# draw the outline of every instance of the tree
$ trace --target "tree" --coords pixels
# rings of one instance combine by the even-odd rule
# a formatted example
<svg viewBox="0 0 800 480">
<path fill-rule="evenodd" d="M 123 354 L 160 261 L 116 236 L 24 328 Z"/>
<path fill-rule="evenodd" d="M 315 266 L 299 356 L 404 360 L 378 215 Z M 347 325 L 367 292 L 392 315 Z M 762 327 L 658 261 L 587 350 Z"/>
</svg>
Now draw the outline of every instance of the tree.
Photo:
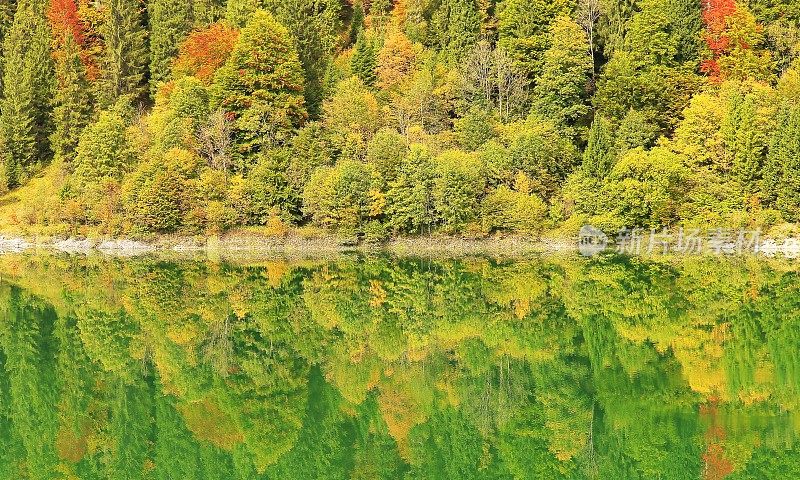
<svg viewBox="0 0 800 480">
<path fill-rule="evenodd" d="M 134 153 L 127 137 L 125 121 L 121 115 L 113 110 L 101 112 L 97 121 L 88 126 L 82 133 L 76 150 L 77 154 L 73 164 L 75 178 L 81 190 L 98 186 L 101 180 L 108 178 L 119 180 L 124 172 L 133 165 Z"/>
<path fill-rule="evenodd" d="M 437 37 L 438 46 L 451 64 L 455 65 L 469 54 L 478 40 L 481 29 L 481 20 L 475 0 L 443 0 L 431 21 Z"/>
<path fill-rule="evenodd" d="M 51 107 L 53 65 L 50 53 L 50 31 L 46 14 L 47 6 L 45 0 L 22 0 L 18 3 L 13 23 L 4 42 L 4 62 L 3 97 L 0 106 L 0 145 L 5 178 L 8 187 L 19 186 L 24 169 L 47 161 L 51 155 L 49 137 L 52 132 Z"/>
<path fill-rule="evenodd" d="M 534 80 L 541 72 L 543 55 L 548 46 L 548 34 L 551 22 L 560 14 L 569 15 L 571 5 L 568 0 L 502 0 L 497 4 L 498 20 L 498 45 L 510 55 L 514 62 L 515 67 L 519 69 L 527 79 Z"/>
<path fill-rule="evenodd" d="M 380 111 L 377 99 L 357 77 L 352 77 L 339 83 L 336 87 L 334 94 L 325 102 L 324 109 L 323 123 L 331 135 L 334 143 L 343 157 L 356 158 L 362 158 L 365 152 L 366 144 L 381 126 Z"/>
<path fill-rule="evenodd" d="M 83 128 L 89 123 L 92 107 L 82 50 L 83 30 L 77 15 L 77 6 L 73 0 L 57 0 L 52 2 L 48 13 L 54 38 L 55 76 L 58 84 L 53 101 L 54 107 L 53 117 L 55 129 L 50 139 L 55 158 L 68 162 L 72 160 Z"/>
<path fill-rule="evenodd" d="M 706 29 L 704 37 L 710 54 L 701 65 L 702 71 L 710 76 L 712 81 L 719 82 L 727 78 L 742 79 L 752 78 L 761 79 L 768 77 L 769 54 L 758 51 L 763 41 L 763 30 L 757 23 L 755 18 L 745 5 L 731 0 L 706 0 L 703 13 L 703 19 Z"/>
<path fill-rule="evenodd" d="M 594 119 L 589 132 L 587 145 L 583 153 L 583 158 L 580 170 L 591 177 L 602 179 L 610 172 L 616 160 L 613 140 L 613 136 L 609 122 L 603 117 L 598 115 Z"/>
<path fill-rule="evenodd" d="M 304 212 L 311 217 L 315 224 L 333 229 L 345 237 L 353 237 L 358 235 L 369 217 L 376 215 L 370 195 L 373 183 L 373 167 L 361 162 L 350 160 L 343 160 L 333 167 L 323 167 L 316 170 L 307 184 L 303 195 L 304 201 Z"/>
<path fill-rule="evenodd" d="M 427 149 L 420 145 L 412 145 L 409 152 L 401 162 L 396 181 L 389 183 L 386 195 L 387 204 L 386 211 L 390 228 L 396 233 L 430 233 L 434 220 L 434 199 L 433 192 L 435 176 L 435 164 Z"/>
<path fill-rule="evenodd" d="M 590 110 L 588 103 L 589 95 L 588 88 L 593 70 L 592 61 L 586 50 L 587 38 L 580 26 L 567 17 L 562 16 L 555 19 L 551 27 L 551 35 L 550 46 L 543 56 L 542 74 L 538 79 L 534 90 L 535 106 L 542 115 L 565 127 L 573 127 L 585 122 Z"/>
<path fill-rule="evenodd" d="M 195 76 L 207 84 L 211 83 L 216 72 L 229 59 L 239 36 L 239 31 L 223 23 L 214 23 L 203 29 L 192 31 L 178 49 L 178 55 L 172 67 L 173 78 L 177 79 L 183 76 Z"/>
<path fill-rule="evenodd" d="M 159 86 L 170 78 L 171 66 L 179 51 L 179 47 L 189 32 L 194 21 L 191 1 L 178 2 L 167 0 L 149 0 L 148 4 L 150 61 L 150 80 L 151 95 L 154 96 Z"/>
<path fill-rule="evenodd" d="M 305 122 L 307 115 L 304 105 L 302 69 L 294 45 L 286 29 L 265 11 L 257 11 L 242 31 L 231 55 L 222 68 L 217 71 L 212 89 L 213 103 L 227 112 L 233 120 L 234 154 L 238 163 L 237 168 L 244 170 L 252 157 L 262 149 L 286 143 L 295 129 Z"/>
<path fill-rule="evenodd" d="M 408 38 L 399 30 L 393 30 L 385 37 L 383 46 L 378 53 L 376 71 L 379 87 L 385 89 L 395 86 L 411 73 L 414 64 L 415 56 L 414 46 Z"/>
<path fill-rule="evenodd" d="M 339 17 L 342 3 L 338 0 L 265 0 L 265 6 L 288 30 L 296 47 L 305 77 L 304 95 L 306 107 L 311 118 L 317 118 L 321 112 L 323 97 L 323 81 L 339 38 Z"/>
<path fill-rule="evenodd" d="M 147 36 L 143 23 L 141 0 L 109 0 L 100 32 L 104 41 L 99 96 L 101 105 L 106 108 L 114 104 L 121 96 L 129 96 L 134 103 L 142 99 L 145 88 L 145 78 L 148 63 Z"/>
<path fill-rule="evenodd" d="M 796 221 L 800 220 L 800 106 L 782 107 L 778 117 L 778 124 L 770 145 L 763 174 L 764 178 L 762 190 L 767 200 L 779 210 L 788 221 Z"/>
<path fill-rule="evenodd" d="M 481 173 L 480 163 L 477 155 L 456 151 L 449 151 L 441 154 L 436 158 L 435 170 L 436 176 L 433 186 L 433 204 L 435 209 L 437 221 L 446 233 L 455 233 L 460 231 L 469 223 L 475 221 L 477 217 L 479 201 L 485 187 L 485 180 Z"/>
<path fill-rule="evenodd" d="M 373 43 L 363 31 L 358 34 L 357 39 L 353 48 L 353 55 L 351 59 L 351 72 L 356 76 L 366 85 L 371 87 L 375 85 L 376 81 L 377 55 L 375 51 Z"/>
</svg>

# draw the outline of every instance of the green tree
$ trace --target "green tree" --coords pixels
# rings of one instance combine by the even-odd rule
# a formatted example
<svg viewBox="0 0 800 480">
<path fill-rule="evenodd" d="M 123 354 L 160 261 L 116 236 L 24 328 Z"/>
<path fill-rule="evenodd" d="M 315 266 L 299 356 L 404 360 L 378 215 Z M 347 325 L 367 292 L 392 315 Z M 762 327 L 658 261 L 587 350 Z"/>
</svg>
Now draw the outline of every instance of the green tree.
<svg viewBox="0 0 800 480">
<path fill-rule="evenodd" d="M 154 96 L 159 86 L 171 77 L 171 66 L 181 44 L 188 34 L 193 24 L 193 5 L 191 1 L 178 2 L 167 0 L 149 0 L 148 6 L 150 63 L 150 83 L 151 95 Z"/>
<path fill-rule="evenodd" d="M 117 102 L 120 97 L 126 96 L 131 98 L 134 103 L 142 99 L 146 87 L 145 83 L 148 63 L 147 34 L 143 21 L 141 0 L 110 0 L 104 12 L 105 16 L 100 30 L 104 43 L 101 65 L 100 91 L 98 97 L 102 106 L 107 108 Z"/>
<path fill-rule="evenodd" d="M 67 31 L 60 49 L 55 56 L 56 60 L 55 74 L 58 84 L 53 101 L 54 105 L 53 117 L 55 129 L 51 137 L 52 148 L 56 158 L 69 163 L 73 160 L 82 130 L 89 123 L 92 112 L 90 87 L 86 77 L 86 70 L 82 60 L 79 46 L 72 34 Z"/>
<path fill-rule="evenodd" d="M 543 61 L 543 55 L 548 47 L 548 35 L 551 23 L 560 14 L 569 15 L 572 3 L 568 0 L 502 0 L 497 4 L 498 28 L 498 45 L 510 54 L 516 65 L 529 80 L 533 80 L 540 75 Z"/>
<path fill-rule="evenodd" d="M 475 0 L 443 0 L 431 21 L 436 35 L 438 46 L 451 64 L 456 64 L 468 55 L 478 41 L 481 29 L 481 19 Z"/>
<path fill-rule="evenodd" d="M 304 105 L 302 69 L 294 45 L 286 29 L 277 22 L 272 15 L 262 10 L 255 13 L 242 31 L 230 57 L 222 68 L 218 70 L 212 88 L 213 103 L 231 114 L 234 119 L 233 130 L 238 169 L 245 170 L 251 158 L 261 150 L 288 142 L 295 129 L 305 122 L 307 115 Z"/>
<path fill-rule="evenodd" d="M 764 169 L 763 194 L 784 216 L 788 221 L 796 221 L 800 219 L 800 107 L 783 107 L 778 116 L 778 123 L 777 128 L 772 138 Z"/>
<path fill-rule="evenodd" d="M 304 212 L 311 217 L 315 224 L 333 229 L 345 237 L 354 237 L 358 235 L 369 217 L 374 215 L 370 194 L 374 180 L 374 172 L 371 166 L 352 160 L 342 160 L 333 167 L 322 167 L 316 170 L 307 184 L 303 195 L 304 201 Z"/>
<path fill-rule="evenodd" d="M 95 187 L 104 179 L 121 179 L 123 173 L 132 166 L 135 156 L 126 134 L 126 123 L 122 116 L 114 110 L 102 112 L 97 121 L 85 128 L 76 149 L 76 156 L 73 163 L 74 175 L 80 187 L 84 188 Z"/>
<path fill-rule="evenodd" d="M 371 87 L 375 85 L 377 79 L 376 75 L 377 61 L 377 53 L 371 40 L 362 32 L 360 32 L 353 48 L 353 55 L 351 61 L 351 72 L 355 75 L 366 85 Z"/>
<path fill-rule="evenodd" d="M 420 145 L 412 145 L 408 153 L 400 164 L 397 179 L 389 183 L 386 195 L 387 203 L 386 209 L 390 228 L 394 231 L 400 233 L 430 233 L 434 219 L 434 202 L 433 191 L 435 175 L 434 162 L 428 150 Z"/>
<path fill-rule="evenodd" d="M 478 157 L 474 154 L 470 154 L 458 151 L 449 151 L 441 154 L 436 158 L 435 167 L 436 176 L 433 187 L 433 201 L 437 220 L 445 232 L 454 233 L 461 231 L 466 225 L 477 219 L 479 201 L 485 189 L 485 179 L 482 174 Z"/>
<path fill-rule="evenodd" d="M 586 122 L 586 118 L 590 110 L 588 103 L 589 95 L 588 88 L 594 67 L 587 49 L 588 40 L 583 29 L 568 17 L 560 16 L 554 20 L 551 29 L 550 46 L 543 56 L 542 72 L 538 79 L 534 90 L 535 106 L 541 114 L 565 127 L 572 127 Z"/>
<path fill-rule="evenodd" d="M 47 2 L 40 0 L 22 0 L 18 3 L 13 23 L 4 40 L 4 84 L 3 97 L 0 106 L 0 148 L 7 187 L 14 187 L 19 185 L 24 169 L 48 161 L 51 154 L 49 137 L 52 132 L 51 109 L 51 99 L 53 88 L 53 66 L 50 54 L 50 30 L 45 12 Z"/>
</svg>

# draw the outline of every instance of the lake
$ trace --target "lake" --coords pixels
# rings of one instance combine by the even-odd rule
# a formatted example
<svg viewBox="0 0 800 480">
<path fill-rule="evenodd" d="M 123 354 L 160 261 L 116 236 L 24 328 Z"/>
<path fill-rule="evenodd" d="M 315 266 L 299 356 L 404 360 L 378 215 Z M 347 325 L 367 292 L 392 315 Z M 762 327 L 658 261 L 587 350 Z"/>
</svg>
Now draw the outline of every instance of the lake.
<svg viewBox="0 0 800 480">
<path fill-rule="evenodd" d="M 797 263 L 764 259 L 711 257 L 642 259 L 608 256 L 586 259 L 568 255 L 503 260 L 484 258 L 442 260 L 353 255 L 321 260 L 221 261 L 147 258 L 123 259 L 46 254 L 0 255 L 0 479 L 800 479 L 800 285 Z"/>
</svg>

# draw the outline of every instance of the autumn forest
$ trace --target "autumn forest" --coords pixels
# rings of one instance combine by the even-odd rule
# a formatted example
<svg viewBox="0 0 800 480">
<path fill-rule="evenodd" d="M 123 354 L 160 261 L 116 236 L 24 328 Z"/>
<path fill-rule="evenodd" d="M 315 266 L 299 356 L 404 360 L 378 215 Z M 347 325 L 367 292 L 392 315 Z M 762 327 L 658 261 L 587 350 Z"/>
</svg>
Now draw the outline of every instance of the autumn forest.
<svg viewBox="0 0 800 480">
<path fill-rule="evenodd" d="M 716 225 L 788 232 L 800 218 L 800 4 L 792 0 L 253 0 L 1 0 L 2 82 L 0 90 L 0 230 L 65 235 L 217 234 L 243 227 L 269 233 L 332 234 L 348 240 L 378 242 L 394 237 L 436 233 L 480 237 L 496 234 L 537 235 L 548 230 L 570 235 L 587 222 L 610 232 L 625 227 Z"/>
</svg>

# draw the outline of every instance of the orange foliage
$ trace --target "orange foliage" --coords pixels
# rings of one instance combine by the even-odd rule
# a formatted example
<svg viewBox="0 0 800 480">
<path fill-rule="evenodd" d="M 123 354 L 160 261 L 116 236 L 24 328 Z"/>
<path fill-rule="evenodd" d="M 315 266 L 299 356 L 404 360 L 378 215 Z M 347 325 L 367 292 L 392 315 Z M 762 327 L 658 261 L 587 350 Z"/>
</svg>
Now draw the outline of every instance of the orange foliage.
<svg viewBox="0 0 800 480">
<path fill-rule="evenodd" d="M 706 432 L 705 437 L 707 443 L 707 447 L 702 456 L 704 466 L 702 476 L 702 480 L 722 480 L 733 472 L 733 466 L 730 460 L 726 458 L 722 443 L 725 439 L 726 433 L 723 427 L 718 424 L 717 413 L 717 407 L 718 399 L 711 398 L 709 404 L 700 407 L 700 412 L 702 416 L 708 417 L 711 423 Z"/>
<path fill-rule="evenodd" d="M 172 71 L 179 75 L 192 75 L 206 83 L 210 83 L 216 71 L 223 65 L 230 55 L 238 38 L 239 31 L 222 23 L 215 23 L 204 29 L 192 32 L 181 46 Z"/>
<path fill-rule="evenodd" d="M 378 55 L 378 65 L 376 71 L 378 78 L 378 83 L 381 88 L 388 88 L 400 82 L 412 69 L 415 58 L 414 44 L 401 31 L 395 30 L 386 37 L 384 45 Z"/>
<path fill-rule="evenodd" d="M 66 34 L 71 34 L 78 45 L 83 47 L 84 41 L 83 25 L 78 15 L 78 7 L 74 0 L 51 0 L 48 10 L 47 15 L 50 22 L 56 44 L 60 46 Z"/>
</svg>

